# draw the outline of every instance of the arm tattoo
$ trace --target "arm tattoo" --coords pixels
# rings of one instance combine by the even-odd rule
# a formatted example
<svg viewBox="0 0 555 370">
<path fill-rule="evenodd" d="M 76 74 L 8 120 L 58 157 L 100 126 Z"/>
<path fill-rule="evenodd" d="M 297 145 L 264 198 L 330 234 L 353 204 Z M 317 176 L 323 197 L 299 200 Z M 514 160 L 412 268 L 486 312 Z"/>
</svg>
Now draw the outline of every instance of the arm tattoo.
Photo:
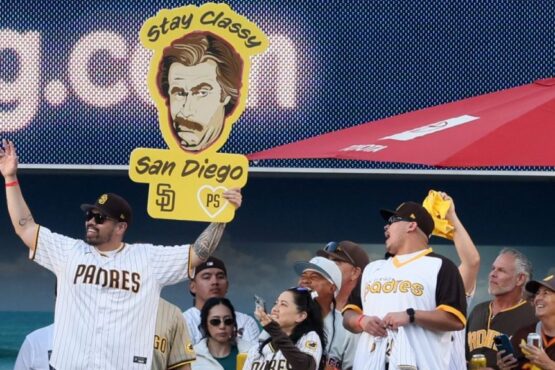
<svg viewBox="0 0 555 370">
<path fill-rule="evenodd" d="M 214 252 L 218 245 L 226 225 L 225 223 L 211 223 L 200 235 L 195 242 L 192 247 L 195 252 L 200 259 L 204 260 L 208 259 L 213 252 Z"/>
<path fill-rule="evenodd" d="M 33 218 L 31 214 L 30 214 L 27 216 L 22 218 L 18 221 L 19 225 L 23 227 L 24 226 L 29 222 L 33 220 Z"/>
</svg>

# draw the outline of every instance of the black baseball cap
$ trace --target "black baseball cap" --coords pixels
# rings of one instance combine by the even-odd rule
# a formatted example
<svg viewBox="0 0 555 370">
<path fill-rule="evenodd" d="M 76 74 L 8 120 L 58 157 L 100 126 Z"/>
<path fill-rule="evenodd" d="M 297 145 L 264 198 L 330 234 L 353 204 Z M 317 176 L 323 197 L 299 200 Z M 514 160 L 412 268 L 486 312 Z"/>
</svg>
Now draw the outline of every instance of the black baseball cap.
<svg viewBox="0 0 555 370">
<path fill-rule="evenodd" d="M 203 270 L 210 268 L 217 268 L 222 270 L 227 277 L 227 273 L 225 265 L 223 261 L 215 257 L 210 256 L 207 260 L 200 264 L 195 268 L 195 276 Z"/>
<path fill-rule="evenodd" d="M 129 226 L 132 221 L 132 211 L 131 207 L 127 201 L 119 195 L 112 193 L 105 193 L 98 198 L 94 204 L 81 204 L 80 209 L 86 212 L 92 209 L 98 210 L 99 212 L 120 222 L 126 222 Z"/>
<path fill-rule="evenodd" d="M 526 283 L 525 288 L 526 291 L 532 294 L 536 294 L 541 286 L 542 286 L 550 290 L 555 292 L 555 280 L 554 275 L 550 275 L 548 276 L 542 280 L 532 280 Z"/>
<path fill-rule="evenodd" d="M 434 221 L 432 217 L 428 211 L 420 204 L 412 201 L 407 201 L 398 206 L 395 211 L 385 209 L 381 209 L 380 212 L 385 221 L 388 221 L 391 216 L 396 216 L 408 220 L 412 221 L 417 223 L 418 227 L 426 234 L 429 239 L 433 231 L 435 226 Z"/>
</svg>

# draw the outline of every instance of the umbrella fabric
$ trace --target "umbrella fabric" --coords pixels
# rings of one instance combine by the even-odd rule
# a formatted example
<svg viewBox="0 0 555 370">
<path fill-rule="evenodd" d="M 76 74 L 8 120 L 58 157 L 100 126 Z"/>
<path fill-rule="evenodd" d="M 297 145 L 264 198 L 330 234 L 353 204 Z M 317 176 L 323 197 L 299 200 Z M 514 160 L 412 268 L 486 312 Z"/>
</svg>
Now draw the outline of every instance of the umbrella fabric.
<svg viewBox="0 0 555 370">
<path fill-rule="evenodd" d="M 359 125 L 247 155 L 250 160 L 278 159 L 327 158 L 422 164 L 441 167 L 535 166 L 555 166 L 555 77 L 522 86 L 449 103 Z"/>
</svg>

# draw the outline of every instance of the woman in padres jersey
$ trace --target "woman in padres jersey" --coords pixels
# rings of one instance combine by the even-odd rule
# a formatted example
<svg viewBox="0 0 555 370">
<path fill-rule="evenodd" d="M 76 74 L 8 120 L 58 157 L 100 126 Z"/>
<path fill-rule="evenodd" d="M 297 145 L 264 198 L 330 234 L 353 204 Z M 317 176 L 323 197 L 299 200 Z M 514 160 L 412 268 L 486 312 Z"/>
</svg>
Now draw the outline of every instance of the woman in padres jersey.
<svg viewBox="0 0 555 370">
<path fill-rule="evenodd" d="M 225 298 L 214 297 L 207 300 L 201 310 L 201 321 L 199 327 L 200 331 L 204 336 L 202 340 L 194 346 L 197 359 L 192 365 L 192 370 L 236 370 L 237 354 L 248 352 L 251 347 L 256 347 L 256 343 L 253 343 L 237 338 L 237 324 L 235 310 L 230 301 Z"/>
<path fill-rule="evenodd" d="M 255 315 L 270 337 L 261 343 L 259 347 L 251 348 L 244 366 L 242 370 L 276 370 L 280 369 L 303 370 L 310 370 L 323 369 L 322 359 L 322 349 L 325 348 L 326 340 L 323 327 L 323 321 L 320 306 L 314 300 L 310 291 L 306 288 L 295 287 L 282 292 L 279 296 L 269 316 L 260 306 L 256 308 Z"/>
</svg>

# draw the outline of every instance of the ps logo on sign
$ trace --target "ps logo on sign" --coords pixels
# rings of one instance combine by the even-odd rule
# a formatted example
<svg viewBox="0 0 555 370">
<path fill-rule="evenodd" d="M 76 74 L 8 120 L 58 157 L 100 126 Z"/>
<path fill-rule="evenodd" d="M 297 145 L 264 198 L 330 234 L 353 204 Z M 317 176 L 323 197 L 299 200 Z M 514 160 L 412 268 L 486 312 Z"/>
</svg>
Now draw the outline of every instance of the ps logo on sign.
<svg viewBox="0 0 555 370">
<path fill-rule="evenodd" d="M 225 187 L 221 186 L 213 187 L 209 185 L 204 186 L 200 187 L 197 193 L 197 197 L 199 204 L 202 209 L 210 218 L 214 218 L 220 214 L 227 206 L 228 202 L 223 196 L 223 192 L 227 190 Z"/>
</svg>

